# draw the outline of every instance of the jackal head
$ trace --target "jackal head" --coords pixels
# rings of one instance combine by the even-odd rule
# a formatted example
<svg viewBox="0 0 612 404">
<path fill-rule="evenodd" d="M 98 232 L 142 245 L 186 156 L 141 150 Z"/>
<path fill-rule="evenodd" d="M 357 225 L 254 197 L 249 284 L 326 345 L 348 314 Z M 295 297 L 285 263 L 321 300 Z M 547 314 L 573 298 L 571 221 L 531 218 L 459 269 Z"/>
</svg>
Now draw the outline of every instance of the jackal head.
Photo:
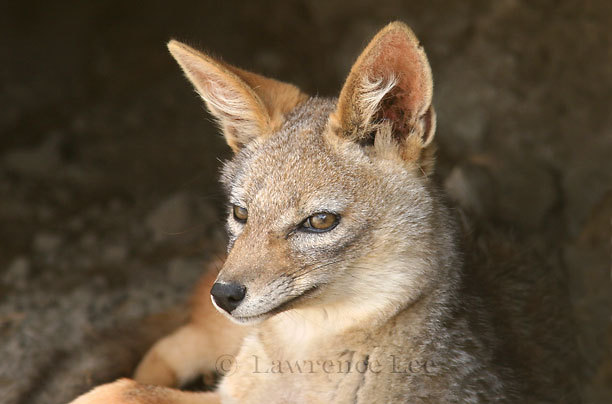
<svg viewBox="0 0 612 404">
<path fill-rule="evenodd" d="M 168 44 L 170 51 L 220 124 L 227 142 L 236 155 L 222 167 L 222 181 L 229 197 L 227 227 L 229 234 L 228 257 L 211 291 L 216 307 L 236 322 L 254 322 L 286 310 L 319 307 L 350 307 L 363 313 L 389 309 L 395 311 L 415 301 L 439 284 L 453 255 L 452 238 L 444 208 L 438 201 L 429 179 L 433 166 L 435 115 L 432 105 L 433 83 L 427 57 L 411 30 L 402 23 L 394 22 L 380 31 L 357 59 L 337 99 L 310 98 L 294 86 L 251 73 L 222 62 L 173 40 Z"/>
</svg>

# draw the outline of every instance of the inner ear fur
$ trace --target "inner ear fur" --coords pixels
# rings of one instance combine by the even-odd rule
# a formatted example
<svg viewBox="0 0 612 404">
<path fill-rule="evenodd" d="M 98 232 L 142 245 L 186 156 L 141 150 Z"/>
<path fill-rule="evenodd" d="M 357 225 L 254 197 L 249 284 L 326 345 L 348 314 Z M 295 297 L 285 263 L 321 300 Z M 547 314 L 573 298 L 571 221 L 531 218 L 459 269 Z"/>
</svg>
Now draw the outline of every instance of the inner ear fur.
<svg viewBox="0 0 612 404">
<path fill-rule="evenodd" d="M 413 32 L 402 22 L 393 22 L 381 30 L 371 41 L 355 62 L 341 91 L 336 110 L 330 119 L 331 128 L 338 136 L 364 145 L 373 144 L 382 130 L 385 137 L 391 137 L 403 160 L 417 162 L 426 170 L 432 165 L 430 161 L 418 161 L 422 158 L 431 159 L 433 147 L 425 151 L 431 143 L 435 132 L 435 113 L 432 105 L 433 83 L 430 65 L 424 52 Z"/>
<path fill-rule="evenodd" d="M 259 136 L 265 136 L 279 129 L 283 123 L 287 114 L 309 97 L 293 85 L 268 78 L 236 67 L 216 59 L 175 40 L 168 42 L 168 49 L 204 101 L 209 111 L 219 123 L 229 146 L 235 151 Z"/>
</svg>

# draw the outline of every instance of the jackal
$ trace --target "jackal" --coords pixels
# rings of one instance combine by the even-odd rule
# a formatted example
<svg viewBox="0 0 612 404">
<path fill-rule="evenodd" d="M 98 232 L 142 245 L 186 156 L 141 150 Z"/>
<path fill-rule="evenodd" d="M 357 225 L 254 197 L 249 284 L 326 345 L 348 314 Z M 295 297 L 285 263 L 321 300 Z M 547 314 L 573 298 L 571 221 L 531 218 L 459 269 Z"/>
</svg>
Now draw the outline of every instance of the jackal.
<svg viewBox="0 0 612 404">
<path fill-rule="evenodd" d="M 429 62 L 411 29 L 396 21 L 381 29 L 357 59 L 337 99 L 310 97 L 296 87 L 234 67 L 176 41 L 169 41 L 169 50 L 217 120 L 235 156 L 223 165 L 221 179 L 228 196 L 228 254 L 220 272 L 205 276 L 196 292 L 192 322 L 155 344 L 136 370 L 135 381 L 124 379 L 95 389 L 73 403 L 375 403 L 578 402 L 572 381 L 570 360 L 574 347 L 564 319 L 563 295 L 542 265 L 529 266 L 514 258 L 516 247 L 502 239 L 490 238 L 476 244 L 467 241 L 433 181 L 436 117 L 432 103 L 433 83 Z M 215 392 L 186 392 L 174 389 L 198 375 L 216 370 L 224 374 Z"/>
</svg>

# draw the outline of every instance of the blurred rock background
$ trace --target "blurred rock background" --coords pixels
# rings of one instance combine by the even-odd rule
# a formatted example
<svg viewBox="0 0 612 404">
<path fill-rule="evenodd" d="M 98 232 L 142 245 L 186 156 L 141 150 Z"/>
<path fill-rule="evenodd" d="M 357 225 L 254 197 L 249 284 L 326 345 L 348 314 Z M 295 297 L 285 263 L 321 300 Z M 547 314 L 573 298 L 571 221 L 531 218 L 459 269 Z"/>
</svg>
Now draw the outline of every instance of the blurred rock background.
<svg viewBox="0 0 612 404">
<path fill-rule="evenodd" d="M 234 64 L 297 84 L 311 94 L 336 95 L 354 58 L 376 30 L 391 20 L 401 19 L 413 27 L 428 52 L 436 80 L 435 99 L 439 122 L 439 181 L 459 203 L 476 212 L 484 220 L 511 227 L 516 236 L 549 257 L 570 277 L 579 344 L 587 375 L 583 393 L 585 403 L 612 403 L 612 2 L 605 0 L 396 1 L 177 1 L 169 2 L 3 2 L 0 6 L 0 342 L 0 403 L 62 403 L 93 383 L 129 374 L 129 365 L 144 347 L 118 354 L 100 346 L 100 340 L 122 338 L 120 330 L 185 302 L 206 261 L 223 242 L 223 197 L 217 184 L 218 157 L 228 157 L 228 150 L 193 91 L 167 53 L 165 43 L 171 36 L 211 52 Z"/>
</svg>

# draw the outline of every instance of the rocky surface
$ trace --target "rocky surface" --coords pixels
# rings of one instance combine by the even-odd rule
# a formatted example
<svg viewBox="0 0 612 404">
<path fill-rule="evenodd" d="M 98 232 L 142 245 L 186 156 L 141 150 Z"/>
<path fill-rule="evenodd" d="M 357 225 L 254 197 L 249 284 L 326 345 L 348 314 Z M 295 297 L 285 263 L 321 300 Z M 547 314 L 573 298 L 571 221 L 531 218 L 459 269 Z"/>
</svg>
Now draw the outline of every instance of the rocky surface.
<svg viewBox="0 0 612 404">
<path fill-rule="evenodd" d="M 612 4 L 608 1 L 443 1 L 417 2 L 356 0 L 343 2 L 202 2 L 178 0 L 169 7 L 122 2 L 65 2 L 40 5 L 2 3 L 0 14 L 0 218 L 0 402 L 10 404 L 63 402 L 92 383 L 129 373 L 129 365 L 117 365 L 143 348 L 117 354 L 99 342 L 122 338 L 121 332 L 185 301 L 205 262 L 222 242 L 222 196 L 216 182 L 218 159 L 229 154 L 198 100 L 165 50 L 166 39 L 175 37 L 223 56 L 229 62 L 297 84 L 312 94 L 335 95 L 357 53 L 376 30 L 390 20 L 401 19 L 410 24 L 425 45 L 435 74 L 440 147 L 438 176 L 453 198 L 485 220 L 511 227 L 516 235 L 554 259 L 570 278 L 580 348 L 588 374 L 584 387 L 585 403 L 609 403 L 612 399 L 612 35 Z"/>
</svg>

